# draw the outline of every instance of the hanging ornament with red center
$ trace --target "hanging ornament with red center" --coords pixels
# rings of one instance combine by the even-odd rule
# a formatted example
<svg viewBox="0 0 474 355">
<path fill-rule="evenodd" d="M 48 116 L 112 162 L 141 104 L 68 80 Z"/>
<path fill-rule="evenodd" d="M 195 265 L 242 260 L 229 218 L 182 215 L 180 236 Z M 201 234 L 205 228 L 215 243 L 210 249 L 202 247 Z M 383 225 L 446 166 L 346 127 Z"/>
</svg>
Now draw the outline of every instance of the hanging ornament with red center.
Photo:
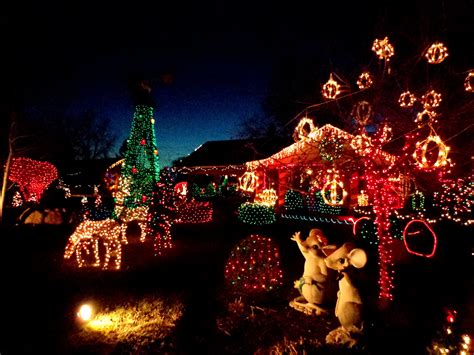
<svg viewBox="0 0 474 355">
<path fill-rule="evenodd" d="M 415 95 L 410 92 L 411 91 L 406 91 L 401 94 L 398 101 L 400 106 L 400 107 L 405 108 L 413 107 L 414 103 L 415 103 L 416 99 Z"/>
<path fill-rule="evenodd" d="M 441 94 L 433 90 L 431 90 L 424 95 L 422 96 L 421 101 L 423 105 L 426 110 L 432 110 L 435 108 L 439 107 L 440 104 L 442 100 L 441 98 Z"/>
<path fill-rule="evenodd" d="M 335 99 L 340 93 L 340 84 L 336 81 L 333 78 L 333 77 L 332 73 L 331 73 L 328 81 L 323 85 L 322 92 L 323 97 L 327 99 Z"/>
<path fill-rule="evenodd" d="M 385 39 L 375 39 L 373 43 L 372 50 L 373 51 L 375 52 L 379 59 L 383 59 L 387 61 L 391 60 L 390 59 L 394 54 L 394 48 L 390 42 L 389 41 L 388 37 L 383 38 Z"/>
<path fill-rule="evenodd" d="M 307 117 L 303 117 L 299 122 L 295 129 L 293 136 L 293 137 L 295 141 L 299 141 L 308 137 L 316 128 L 313 122 L 313 120 Z"/>
<path fill-rule="evenodd" d="M 424 169 L 430 169 L 443 167 L 447 165 L 449 161 L 448 159 L 449 147 L 445 145 L 439 136 L 431 129 L 429 136 L 424 140 L 416 143 L 416 148 L 413 154 L 413 156 L 416 161 L 419 168 Z M 438 149 L 438 155 L 430 153 Z"/>
<path fill-rule="evenodd" d="M 465 79 L 464 84 L 465 91 L 470 92 L 474 92 L 474 71 L 470 71 L 467 75 Z"/>
<path fill-rule="evenodd" d="M 138 171 L 136 167 L 134 167 L 136 166 L 132 167 L 131 172 L 134 174 L 138 172 L 136 171 Z"/>
<path fill-rule="evenodd" d="M 433 111 L 430 111 L 425 109 L 424 111 L 418 113 L 415 122 L 418 126 L 418 128 L 420 128 L 426 125 L 431 125 L 435 123 L 436 123 L 436 118 L 437 114 Z"/>
<path fill-rule="evenodd" d="M 359 88 L 361 90 L 370 88 L 373 84 L 373 80 L 371 74 L 368 72 L 364 72 L 362 73 L 361 73 L 357 81 L 357 84 Z"/>
<path fill-rule="evenodd" d="M 323 187 L 321 191 L 321 195 L 325 204 L 332 206 L 339 206 L 343 205 L 345 197 L 347 196 L 347 191 L 344 190 L 344 184 L 340 178 L 339 174 L 336 170 L 332 171 L 333 170 L 328 170 L 328 174 L 326 180 L 327 180 Z"/>
<path fill-rule="evenodd" d="M 444 61 L 449 54 L 448 53 L 447 47 L 445 47 L 443 43 L 439 42 L 436 42 L 431 45 L 426 52 L 425 55 L 426 58 L 430 64 L 438 64 Z"/>
<path fill-rule="evenodd" d="M 240 177 L 239 178 L 239 189 L 243 191 L 250 192 L 256 191 L 255 190 L 258 185 L 258 178 L 255 172 L 251 171 L 247 171 Z"/>
<path fill-rule="evenodd" d="M 146 140 L 143 138 L 140 142 L 140 143 L 142 146 L 146 145 Z"/>
</svg>

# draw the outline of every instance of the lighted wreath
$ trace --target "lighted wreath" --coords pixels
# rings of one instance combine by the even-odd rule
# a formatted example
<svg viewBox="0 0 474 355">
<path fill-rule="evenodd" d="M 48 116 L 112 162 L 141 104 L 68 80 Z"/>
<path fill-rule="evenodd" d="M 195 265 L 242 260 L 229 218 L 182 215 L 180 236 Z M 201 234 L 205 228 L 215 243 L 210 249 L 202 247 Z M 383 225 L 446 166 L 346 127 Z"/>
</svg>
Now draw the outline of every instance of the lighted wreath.
<svg viewBox="0 0 474 355">
<path fill-rule="evenodd" d="M 357 81 L 357 86 L 358 84 L 359 89 L 366 89 L 370 88 L 373 84 L 373 80 L 371 74 L 368 72 L 365 72 L 361 73 Z"/>
<path fill-rule="evenodd" d="M 400 107 L 405 108 L 413 107 L 414 103 L 415 103 L 416 99 L 415 95 L 410 92 L 411 91 L 406 91 L 401 94 L 398 101 L 399 101 L 399 103 Z"/>
<path fill-rule="evenodd" d="M 394 48 L 390 42 L 389 41 L 388 37 L 383 38 L 385 39 L 375 39 L 373 43 L 372 50 L 373 51 L 375 52 L 379 59 L 383 59 L 387 61 L 391 60 L 390 59 L 394 54 Z"/>
<path fill-rule="evenodd" d="M 419 168 L 425 169 L 429 169 L 442 167 L 447 165 L 448 161 L 448 154 L 450 148 L 444 144 L 444 143 L 438 135 L 432 131 L 428 137 L 424 140 L 416 143 L 416 148 L 413 156 L 417 163 Z M 438 149 L 438 155 L 436 161 L 430 163 L 427 156 L 428 150 L 430 143 L 434 143 Z"/>
<path fill-rule="evenodd" d="M 372 115 L 372 108 L 369 102 L 365 101 L 361 101 L 354 105 L 354 106 L 352 110 L 352 115 L 357 122 L 360 126 L 365 126 L 371 117 Z"/>
<path fill-rule="evenodd" d="M 435 108 L 439 107 L 440 104 L 442 100 L 441 98 L 441 94 L 433 90 L 431 90 L 424 95 L 422 96 L 421 101 L 422 102 L 425 109 L 426 110 L 432 110 Z"/>
<path fill-rule="evenodd" d="M 345 197 L 347 196 L 347 191 L 344 190 L 344 183 L 340 179 L 338 172 L 332 172 L 332 180 L 330 175 L 328 175 L 327 180 L 321 191 L 321 195 L 325 203 L 331 206 L 339 206 L 343 205 Z"/>
<path fill-rule="evenodd" d="M 444 61 L 449 54 L 448 53 L 447 47 L 445 47 L 443 43 L 439 42 L 436 42 L 431 45 L 426 52 L 425 55 L 426 58 L 430 64 L 438 64 Z"/>
<path fill-rule="evenodd" d="M 323 97 L 327 99 L 335 99 L 340 93 L 340 84 L 336 81 L 333 78 L 332 73 L 331 73 L 328 81 L 323 85 L 322 92 Z"/>
<path fill-rule="evenodd" d="M 344 148 L 344 142 L 340 137 L 333 135 L 325 137 L 320 141 L 318 146 L 320 155 L 322 159 L 329 161 L 333 161 L 339 159 L 342 155 Z"/>
<path fill-rule="evenodd" d="M 249 171 L 244 173 L 240 178 L 239 176 L 239 189 L 246 192 L 251 192 L 255 191 L 255 190 L 258 185 L 258 178 L 255 172 L 251 171 Z"/>
<path fill-rule="evenodd" d="M 313 120 L 307 117 L 303 117 L 299 122 L 295 129 L 293 137 L 294 137 L 295 141 L 298 141 L 308 137 L 310 133 L 314 131 L 316 128 L 313 122 Z"/>
</svg>

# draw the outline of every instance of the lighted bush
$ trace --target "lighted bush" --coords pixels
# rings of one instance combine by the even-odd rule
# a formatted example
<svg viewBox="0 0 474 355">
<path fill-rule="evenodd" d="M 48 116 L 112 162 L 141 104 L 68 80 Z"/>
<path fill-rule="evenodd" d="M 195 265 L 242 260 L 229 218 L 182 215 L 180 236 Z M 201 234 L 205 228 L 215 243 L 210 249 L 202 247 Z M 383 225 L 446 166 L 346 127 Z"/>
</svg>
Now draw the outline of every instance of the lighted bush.
<svg viewBox="0 0 474 355">
<path fill-rule="evenodd" d="M 234 291 L 248 293 L 258 293 L 267 292 L 279 287 L 282 283 L 283 276 L 280 264 L 280 259 L 278 247 L 270 238 L 257 235 L 251 235 L 237 244 L 233 249 L 227 262 L 225 268 L 225 276 L 226 284 Z"/>
<path fill-rule="evenodd" d="M 273 207 L 269 207 L 261 204 L 247 202 L 241 205 L 238 210 L 239 215 L 239 219 L 244 223 L 254 225 L 266 225 L 274 223 L 276 220 L 276 216 Z"/>
<path fill-rule="evenodd" d="M 285 207 L 287 211 L 295 211 L 302 210 L 304 206 L 303 203 L 303 199 L 302 194 L 298 192 L 290 189 L 285 194 L 284 201 L 285 199 Z"/>
</svg>

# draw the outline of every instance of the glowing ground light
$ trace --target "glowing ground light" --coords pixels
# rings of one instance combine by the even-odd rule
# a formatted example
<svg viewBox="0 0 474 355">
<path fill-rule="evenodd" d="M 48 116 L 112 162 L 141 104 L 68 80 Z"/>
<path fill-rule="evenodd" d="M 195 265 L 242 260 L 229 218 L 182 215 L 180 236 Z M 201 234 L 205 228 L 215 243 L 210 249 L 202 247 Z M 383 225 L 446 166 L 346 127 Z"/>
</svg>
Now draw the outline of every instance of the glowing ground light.
<svg viewBox="0 0 474 355">
<path fill-rule="evenodd" d="M 87 304 L 83 304 L 79 309 L 79 310 L 77 313 L 78 318 L 83 321 L 86 322 L 91 320 L 93 316 L 93 309 L 91 305 Z"/>
<path fill-rule="evenodd" d="M 403 234 L 403 238 L 406 249 L 409 253 L 419 256 L 430 258 L 434 256 L 436 251 L 437 245 L 437 237 L 434 231 L 430 227 L 424 220 L 411 220 L 405 227 Z M 410 226 L 415 223 L 419 223 L 428 230 L 433 238 L 433 246 L 431 252 L 427 254 L 417 252 L 411 249 L 407 241 L 407 236 L 414 236 L 418 235 L 423 231 L 419 229 L 412 232 L 407 232 Z M 452 315 L 453 319 L 451 322 L 448 317 L 448 319 L 451 323 L 454 322 L 454 318 Z"/>
</svg>

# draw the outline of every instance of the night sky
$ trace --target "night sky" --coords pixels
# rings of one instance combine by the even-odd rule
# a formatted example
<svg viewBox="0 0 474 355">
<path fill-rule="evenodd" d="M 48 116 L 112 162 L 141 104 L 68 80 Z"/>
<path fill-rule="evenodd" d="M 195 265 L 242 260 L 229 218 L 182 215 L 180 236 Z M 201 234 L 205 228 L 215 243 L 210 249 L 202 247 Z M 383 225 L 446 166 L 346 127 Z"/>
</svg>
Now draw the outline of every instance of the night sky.
<svg viewBox="0 0 474 355">
<path fill-rule="evenodd" d="M 312 55 L 321 56 L 328 65 L 344 69 L 360 66 L 371 57 L 370 47 L 374 38 L 393 34 L 411 36 L 409 27 L 425 34 L 446 33 L 446 28 L 455 24 L 461 31 L 464 22 L 472 29 L 467 9 L 472 9 L 472 1 L 449 2 L 437 1 L 404 1 L 389 5 L 366 2 L 323 2 L 314 0 L 279 4 L 257 0 L 255 4 L 243 2 L 175 2 L 171 4 L 158 1 L 151 7 L 135 2 L 106 6 L 81 2 L 50 5 L 42 3 L 31 6 L 24 4 L 6 6 L 0 14 L 0 38 L 5 49 L 3 69 L 21 93 L 27 113 L 60 111 L 75 113 L 93 109 L 100 117 L 110 118 L 117 138 L 117 150 L 130 131 L 133 108 L 126 82 L 131 75 L 140 75 L 151 82 L 157 107 L 155 116 L 157 140 L 162 165 L 169 165 L 172 160 L 188 154 L 205 141 L 235 138 L 243 120 L 262 113 L 260 105 L 267 92 L 267 84 L 279 62 L 285 58 Z M 164 74 L 172 74 L 172 85 L 163 85 L 158 79 Z M 424 25 L 431 19 L 429 27 Z"/>
</svg>

